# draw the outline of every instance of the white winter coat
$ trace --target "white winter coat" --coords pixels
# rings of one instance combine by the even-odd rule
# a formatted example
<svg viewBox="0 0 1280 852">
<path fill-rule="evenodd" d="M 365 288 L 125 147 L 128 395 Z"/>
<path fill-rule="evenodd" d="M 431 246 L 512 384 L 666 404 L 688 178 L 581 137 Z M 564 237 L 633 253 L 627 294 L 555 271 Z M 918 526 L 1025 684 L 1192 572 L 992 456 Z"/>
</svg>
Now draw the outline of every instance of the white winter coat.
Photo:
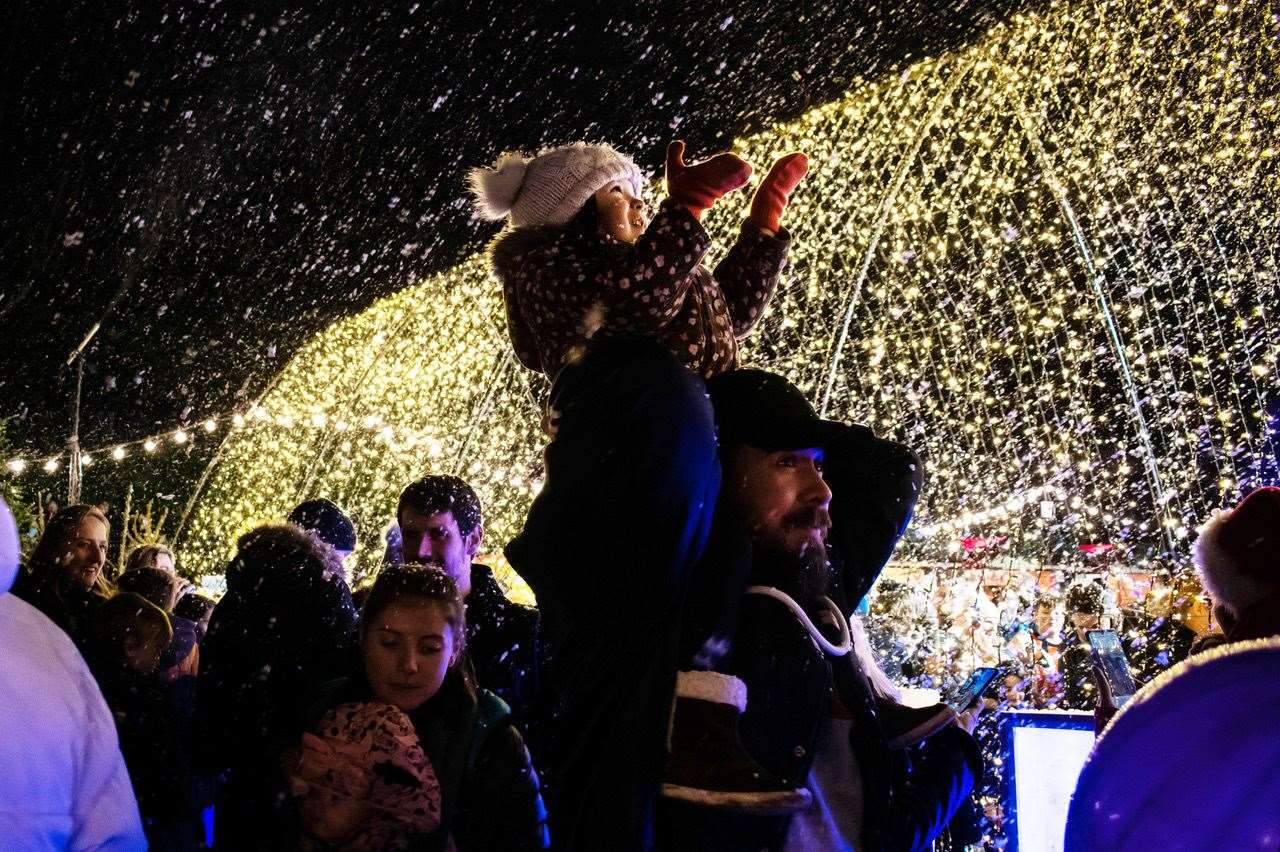
<svg viewBox="0 0 1280 852">
<path fill-rule="evenodd" d="M 146 850 L 146 842 L 130 780 L 118 744 L 114 721 L 95 681 L 70 638 L 38 610 L 9 593 L 17 566 L 16 538 L 9 508 L 0 500 L 0 848 L 8 852 L 43 852 L 53 850 Z"/>
</svg>

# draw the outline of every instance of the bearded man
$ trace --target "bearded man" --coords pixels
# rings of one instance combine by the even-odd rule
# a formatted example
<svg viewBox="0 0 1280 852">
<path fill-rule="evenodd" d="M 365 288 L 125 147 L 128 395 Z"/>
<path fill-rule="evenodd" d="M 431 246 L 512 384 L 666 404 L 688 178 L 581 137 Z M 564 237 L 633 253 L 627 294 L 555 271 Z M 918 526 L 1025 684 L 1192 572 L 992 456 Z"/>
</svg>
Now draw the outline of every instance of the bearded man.
<svg viewBox="0 0 1280 852">
<path fill-rule="evenodd" d="M 820 419 L 801 392 L 781 377 L 758 370 L 738 370 L 708 382 L 716 417 L 724 475 L 712 541 L 698 573 L 686 613 L 686 636 L 699 643 L 708 662 L 728 648 L 714 669 L 733 695 L 727 699 L 677 688 L 666 779 L 685 777 L 688 788 L 716 788 L 698 774 L 731 765 L 740 748 L 767 773 L 811 791 L 814 805 L 795 814 L 735 814 L 667 795 L 658 813 L 659 844 L 663 849 L 758 850 L 840 849 L 899 850 L 927 848 L 966 802 L 983 765 L 972 732 L 979 708 L 958 715 L 941 706 L 914 711 L 893 702 L 891 688 L 872 660 L 853 611 L 888 560 L 911 515 L 923 478 L 920 460 L 905 446 L 876 438 L 869 429 Z M 682 732 L 718 730 L 719 736 L 683 743 Z M 721 725 L 684 723 L 688 713 L 721 719 Z M 734 585 L 747 591 L 726 607 Z"/>
</svg>

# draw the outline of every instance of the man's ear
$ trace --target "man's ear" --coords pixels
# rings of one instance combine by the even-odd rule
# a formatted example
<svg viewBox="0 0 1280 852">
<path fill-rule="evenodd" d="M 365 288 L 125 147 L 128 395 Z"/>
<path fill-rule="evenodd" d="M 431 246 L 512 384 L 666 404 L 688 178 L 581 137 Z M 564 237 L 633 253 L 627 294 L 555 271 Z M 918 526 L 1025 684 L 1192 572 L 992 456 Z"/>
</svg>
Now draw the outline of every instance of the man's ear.
<svg viewBox="0 0 1280 852">
<path fill-rule="evenodd" d="M 466 535 L 464 541 L 467 554 L 469 559 L 473 560 L 478 553 L 483 537 L 483 525 L 478 523 L 472 531 Z"/>
</svg>

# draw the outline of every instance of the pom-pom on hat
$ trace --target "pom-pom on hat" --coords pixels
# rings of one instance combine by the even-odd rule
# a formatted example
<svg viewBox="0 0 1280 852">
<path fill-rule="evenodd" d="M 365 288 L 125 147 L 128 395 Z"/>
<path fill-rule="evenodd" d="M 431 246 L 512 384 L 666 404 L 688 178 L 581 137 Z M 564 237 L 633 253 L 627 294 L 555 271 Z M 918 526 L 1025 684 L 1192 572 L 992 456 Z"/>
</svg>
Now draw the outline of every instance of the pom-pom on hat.
<svg viewBox="0 0 1280 852">
<path fill-rule="evenodd" d="M 569 221 L 595 192 L 616 181 L 628 184 L 634 197 L 641 197 L 645 181 L 640 169 L 632 160 L 608 145 L 577 142 L 545 150 L 531 158 L 518 153 L 507 153 L 500 156 L 491 168 L 474 168 L 467 174 L 477 213 L 487 220 L 509 219 L 512 227 L 519 228 L 541 225 L 563 225 Z"/>
<path fill-rule="evenodd" d="M 1280 487 L 1262 487 L 1253 491 L 1233 509 L 1214 513 L 1203 527 L 1194 545 L 1193 554 L 1196 568 L 1206 589 L 1216 603 L 1224 603 L 1233 608 L 1247 606 L 1265 590 L 1280 586 Z"/>
</svg>

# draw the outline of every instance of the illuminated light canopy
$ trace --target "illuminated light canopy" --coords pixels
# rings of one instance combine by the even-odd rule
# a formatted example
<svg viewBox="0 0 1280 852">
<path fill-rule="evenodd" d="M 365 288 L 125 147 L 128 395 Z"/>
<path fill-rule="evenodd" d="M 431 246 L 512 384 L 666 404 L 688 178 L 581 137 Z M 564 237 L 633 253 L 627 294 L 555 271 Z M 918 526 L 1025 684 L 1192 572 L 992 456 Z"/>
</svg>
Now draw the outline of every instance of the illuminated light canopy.
<svg viewBox="0 0 1280 852">
<path fill-rule="evenodd" d="M 1079 542 L 1115 540 L 1136 560 L 1168 551 L 1185 560 L 1190 528 L 1257 483 L 1277 481 L 1280 328 L 1271 314 L 1280 303 L 1275 139 L 1280 119 L 1277 61 L 1274 25 L 1265 3 L 1191 8 L 1181 3 L 1059 3 L 1018 15 L 961 50 L 855 86 L 846 97 L 734 145 L 759 168 L 786 150 L 808 151 L 811 169 L 784 218 L 794 240 L 791 266 L 768 314 L 743 351 L 750 363 L 787 375 L 832 417 L 865 424 L 920 451 L 929 472 L 914 524 L 896 558 L 934 564 L 955 554 L 959 535 L 1008 534 L 1010 552 L 1030 560 L 1074 559 Z M 183 532 L 184 559 L 198 572 L 220 571 L 238 534 L 312 496 L 328 496 L 354 513 L 360 529 L 359 574 L 375 567 L 400 486 L 427 472 L 458 473 L 473 482 L 486 508 L 485 549 L 496 552 L 517 531 L 542 475 L 539 400 L 546 384 L 511 359 L 500 293 L 479 256 L 332 325 L 301 348 L 264 401 L 228 440 Z M 745 214 L 746 195 L 726 199 L 705 217 L 721 253 Z"/>
</svg>

